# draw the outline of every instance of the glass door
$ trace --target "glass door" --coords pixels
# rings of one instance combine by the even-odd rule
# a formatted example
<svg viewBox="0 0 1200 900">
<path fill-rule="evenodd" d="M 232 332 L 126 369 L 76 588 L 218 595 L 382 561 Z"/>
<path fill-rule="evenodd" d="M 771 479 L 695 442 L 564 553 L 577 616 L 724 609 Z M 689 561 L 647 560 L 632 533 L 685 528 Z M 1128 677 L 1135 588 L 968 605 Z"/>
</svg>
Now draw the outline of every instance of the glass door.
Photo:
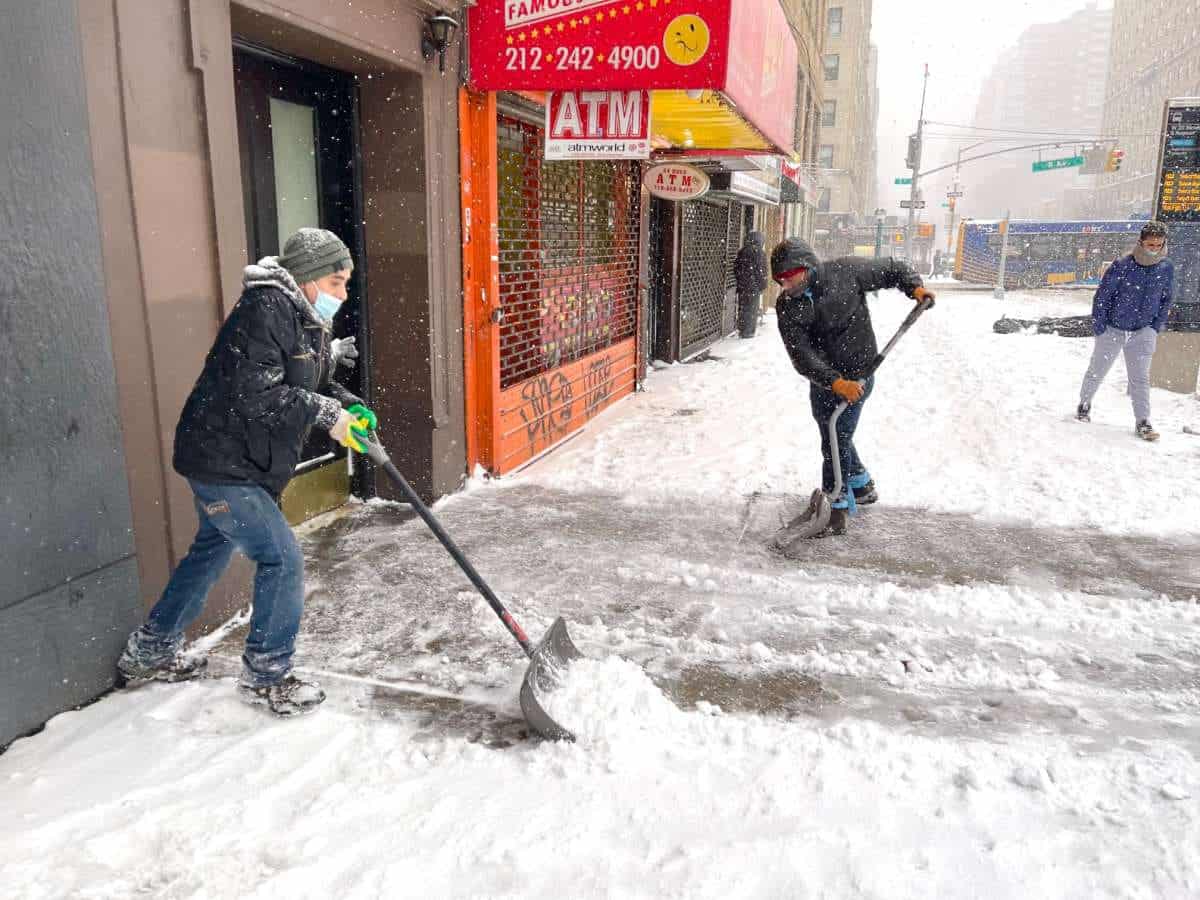
<svg viewBox="0 0 1200 900">
<path fill-rule="evenodd" d="M 350 247 L 357 267 L 349 285 L 349 299 L 341 306 L 333 324 L 335 338 L 357 334 L 361 365 L 353 369 L 339 368 L 336 378 L 357 395 L 364 396 L 366 361 L 369 355 L 364 333 L 363 272 L 357 196 L 355 91 L 353 77 L 248 45 L 234 44 L 235 86 L 249 262 L 278 254 L 287 237 L 301 227 L 322 227 L 334 232 Z M 352 459 L 322 431 L 314 431 L 307 440 L 296 475 L 283 497 L 283 507 L 290 520 L 299 521 L 343 503 L 349 496 Z"/>
</svg>

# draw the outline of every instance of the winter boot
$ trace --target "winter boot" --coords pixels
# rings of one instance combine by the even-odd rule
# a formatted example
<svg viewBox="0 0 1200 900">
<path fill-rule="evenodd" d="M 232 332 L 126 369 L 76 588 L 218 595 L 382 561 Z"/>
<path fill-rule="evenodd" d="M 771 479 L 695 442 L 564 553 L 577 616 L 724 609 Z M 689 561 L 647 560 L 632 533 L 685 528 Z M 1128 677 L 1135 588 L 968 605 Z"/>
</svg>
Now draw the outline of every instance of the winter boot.
<svg viewBox="0 0 1200 900">
<path fill-rule="evenodd" d="M 875 485 L 869 474 L 865 472 L 848 479 L 847 483 L 853 492 L 856 505 L 867 505 L 877 502 L 878 498 Z"/>
<path fill-rule="evenodd" d="M 1139 438 L 1150 442 L 1157 441 L 1161 435 L 1154 429 L 1148 420 L 1143 420 L 1136 423 L 1135 432 Z"/>
<path fill-rule="evenodd" d="M 291 673 L 280 681 L 271 685 L 255 686 L 244 681 L 239 681 L 238 692 L 242 700 L 253 705 L 265 705 L 276 715 L 285 717 L 303 714 L 311 711 L 324 701 L 326 695 L 317 683 L 301 680 Z"/>
<path fill-rule="evenodd" d="M 203 676 L 207 667 L 208 658 L 177 653 L 165 662 L 157 665 L 148 665 L 137 660 L 127 648 L 117 662 L 117 687 L 135 687 L 153 681 L 160 681 L 172 683 L 194 679 Z"/>
<path fill-rule="evenodd" d="M 829 523 L 823 535 L 836 536 L 846 535 L 849 512 L 848 508 L 832 508 Z"/>
<path fill-rule="evenodd" d="M 1086 423 L 1090 422 L 1090 403 L 1081 403 L 1078 405 L 1075 417 L 1078 421 Z"/>
</svg>

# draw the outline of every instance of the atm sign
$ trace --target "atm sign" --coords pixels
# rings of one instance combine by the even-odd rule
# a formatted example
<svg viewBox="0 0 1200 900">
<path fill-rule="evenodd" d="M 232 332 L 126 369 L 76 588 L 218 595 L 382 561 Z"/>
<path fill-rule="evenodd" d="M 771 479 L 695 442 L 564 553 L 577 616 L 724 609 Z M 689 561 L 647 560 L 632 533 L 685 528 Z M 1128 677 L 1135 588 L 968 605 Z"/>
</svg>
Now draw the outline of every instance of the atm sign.
<svg viewBox="0 0 1200 900">
<path fill-rule="evenodd" d="M 546 160 L 583 159 L 647 159 L 650 154 L 650 95 L 648 90 L 615 91 L 601 90 L 556 91 L 549 95 L 546 102 L 545 155 Z"/>
</svg>

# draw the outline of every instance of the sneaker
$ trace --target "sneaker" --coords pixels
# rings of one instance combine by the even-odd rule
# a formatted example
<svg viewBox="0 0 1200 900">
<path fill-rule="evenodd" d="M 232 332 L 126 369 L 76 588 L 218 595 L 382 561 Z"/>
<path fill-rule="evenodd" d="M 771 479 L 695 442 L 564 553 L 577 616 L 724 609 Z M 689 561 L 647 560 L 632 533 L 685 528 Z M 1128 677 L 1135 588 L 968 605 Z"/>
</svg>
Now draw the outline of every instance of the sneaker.
<svg viewBox="0 0 1200 900">
<path fill-rule="evenodd" d="M 869 480 L 866 484 L 860 487 L 856 487 L 852 488 L 856 503 L 858 506 L 867 505 L 877 502 L 878 497 L 873 480 Z"/>
<path fill-rule="evenodd" d="M 1090 416 L 1090 403 L 1080 403 L 1077 408 L 1077 411 L 1075 417 L 1078 421 L 1087 423 L 1091 421 Z"/>
<path fill-rule="evenodd" d="M 285 717 L 303 714 L 311 711 L 323 702 L 327 696 L 317 683 L 305 681 L 290 673 L 280 681 L 274 684 L 257 687 L 239 680 L 238 693 L 242 700 L 253 705 L 265 705 L 276 715 Z"/>
<path fill-rule="evenodd" d="M 147 665 L 139 662 L 126 650 L 117 662 L 117 687 L 133 687 L 153 681 L 161 681 L 171 683 L 190 680 L 203 676 L 207 668 L 208 659 L 204 657 L 178 653 L 166 662 L 158 665 Z"/>
<path fill-rule="evenodd" d="M 1138 437 L 1144 440 L 1153 442 L 1158 440 L 1160 436 L 1154 429 L 1148 420 L 1142 420 L 1136 424 L 1135 431 Z"/>
</svg>

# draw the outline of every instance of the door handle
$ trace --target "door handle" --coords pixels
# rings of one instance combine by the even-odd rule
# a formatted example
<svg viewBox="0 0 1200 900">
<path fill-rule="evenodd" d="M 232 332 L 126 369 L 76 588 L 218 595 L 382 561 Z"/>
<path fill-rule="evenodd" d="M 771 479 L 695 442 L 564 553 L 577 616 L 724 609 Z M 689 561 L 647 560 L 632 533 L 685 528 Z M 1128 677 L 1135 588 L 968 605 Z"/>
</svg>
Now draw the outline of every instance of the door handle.
<svg viewBox="0 0 1200 900">
<path fill-rule="evenodd" d="M 503 321 L 504 315 L 504 311 L 502 307 L 497 307 L 490 312 L 490 321 L 494 324 L 499 324 Z"/>
</svg>

